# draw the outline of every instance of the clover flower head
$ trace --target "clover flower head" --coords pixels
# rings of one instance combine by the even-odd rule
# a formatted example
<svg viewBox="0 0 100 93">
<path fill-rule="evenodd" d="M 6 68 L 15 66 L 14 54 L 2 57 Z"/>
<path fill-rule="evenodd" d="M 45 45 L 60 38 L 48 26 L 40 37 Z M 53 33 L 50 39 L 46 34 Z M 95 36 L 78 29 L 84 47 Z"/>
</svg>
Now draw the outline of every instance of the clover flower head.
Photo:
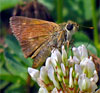
<svg viewBox="0 0 100 93">
<path fill-rule="evenodd" d="M 51 56 L 46 59 L 46 61 L 45 66 L 43 66 L 39 69 L 41 70 L 34 69 L 29 67 L 28 70 L 28 72 L 34 81 L 36 81 L 39 85 L 40 86 L 39 93 L 72 93 L 77 93 L 81 92 L 83 93 L 85 92 L 90 93 L 95 92 L 96 88 L 97 90 L 97 86 L 96 84 L 99 78 L 98 77 L 97 71 L 96 71 L 94 62 L 93 61 L 91 55 L 89 58 L 88 53 L 86 47 L 83 45 L 77 48 L 75 47 L 72 48 L 73 56 L 68 57 L 67 53 L 63 45 L 62 48 L 62 52 L 61 52 L 57 49 L 53 49 L 51 53 Z"/>
</svg>

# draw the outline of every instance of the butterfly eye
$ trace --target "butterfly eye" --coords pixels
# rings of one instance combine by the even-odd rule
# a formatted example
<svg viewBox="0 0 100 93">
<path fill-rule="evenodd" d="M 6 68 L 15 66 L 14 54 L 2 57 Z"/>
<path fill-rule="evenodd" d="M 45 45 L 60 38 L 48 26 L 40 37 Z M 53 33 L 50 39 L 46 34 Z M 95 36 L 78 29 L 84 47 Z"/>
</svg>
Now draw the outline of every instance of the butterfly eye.
<svg viewBox="0 0 100 93">
<path fill-rule="evenodd" d="M 66 28 L 69 30 L 72 30 L 73 28 L 73 24 L 68 24 Z"/>
</svg>

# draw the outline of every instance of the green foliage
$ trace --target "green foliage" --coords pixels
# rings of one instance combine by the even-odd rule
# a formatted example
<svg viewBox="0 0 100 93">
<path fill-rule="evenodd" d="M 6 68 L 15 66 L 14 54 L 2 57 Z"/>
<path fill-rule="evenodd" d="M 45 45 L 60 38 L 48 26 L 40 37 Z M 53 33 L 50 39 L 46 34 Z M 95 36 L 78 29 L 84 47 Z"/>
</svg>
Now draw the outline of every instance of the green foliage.
<svg viewBox="0 0 100 93">
<path fill-rule="evenodd" d="M 2 89 L 7 86 L 9 82 L 5 81 L 0 81 L 0 89 Z"/>
<path fill-rule="evenodd" d="M 0 12 L 9 8 L 13 8 L 16 4 L 21 4 L 22 3 L 21 0 L 0 0 Z"/>
<path fill-rule="evenodd" d="M 16 90 L 16 93 L 20 93 L 21 91 L 23 91 L 23 92 L 27 90 L 22 90 L 22 86 L 25 86 L 27 81 L 27 77 L 28 77 L 27 68 L 32 66 L 32 62 L 34 61 L 32 59 L 26 59 L 26 58 L 24 58 L 23 53 L 22 53 L 20 45 L 19 45 L 18 41 L 16 39 L 14 36 L 9 35 L 6 37 L 5 41 L 7 45 L 7 48 L 4 48 L 3 46 L 0 46 L 0 49 L 4 50 L 4 52 L 0 53 L 0 87 L 1 89 L 8 85 L 9 83 L 11 83 L 11 86 L 8 87 L 6 91 L 6 93 L 13 93 L 13 91 L 15 91 Z M 17 92 L 17 90 L 20 91 L 20 92 Z M 16 83 L 15 85 L 14 83 Z"/>
<path fill-rule="evenodd" d="M 5 93 L 27 93 L 27 88 L 24 86 L 19 85 L 21 84 L 12 84 L 11 86 L 6 89 Z"/>
<path fill-rule="evenodd" d="M 86 19 L 87 20 L 91 20 L 92 16 L 92 9 L 91 0 L 83 0 L 83 2 L 84 12 L 85 10 L 84 15 Z"/>
<path fill-rule="evenodd" d="M 6 51 L 8 50 L 5 50 L 6 66 L 7 68 L 10 73 L 16 76 L 18 76 L 22 78 L 22 79 L 26 81 L 27 77 L 27 68 L 26 68 L 20 63 L 16 61 L 13 57 L 13 55 L 11 55 L 11 54 Z"/>
<path fill-rule="evenodd" d="M 69 20 L 69 19 L 77 22 L 80 23 L 84 22 L 85 20 L 89 21 L 87 20 L 91 20 L 92 16 L 92 11 L 91 0 L 62 0 L 60 1 L 62 2 L 58 4 L 57 2 L 59 2 L 60 0 L 54 0 L 56 1 L 50 0 L 40 0 L 38 1 L 44 4 L 44 5 L 48 7 L 48 9 L 52 11 L 53 16 L 58 18 L 57 21 L 58 22 L 60 22 L 60 20 L 65 21 Z M 60 16 L 55 14 L 59 14 L 58 13 L 63 13 L 59 15 L 62 15 L 63 16 L 61 20 L 58 16 Z M 62 8 L 64 10 L 59 10 Z"/>
</svg>

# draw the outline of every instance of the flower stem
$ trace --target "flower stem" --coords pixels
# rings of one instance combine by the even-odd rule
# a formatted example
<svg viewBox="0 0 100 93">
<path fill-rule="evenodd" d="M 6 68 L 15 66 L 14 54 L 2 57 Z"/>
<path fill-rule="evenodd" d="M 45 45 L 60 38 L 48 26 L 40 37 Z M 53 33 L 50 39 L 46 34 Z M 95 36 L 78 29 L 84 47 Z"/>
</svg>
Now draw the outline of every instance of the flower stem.
<svg viewBox="0 0 100 93">
<path fill-rule="evenodd" d="M 91 0 L 92 6 L 92 16 L 94 28 L 94 34 L 93 32 L 94 38 L 94 44 L 99 48 L 100 48 L 99 41 L 98 36 L 99 38 L 98 33 L 97 22 L 96 9 L 96 4 L 95 0 Z"/>
<path fill-rule="evenodd" d="M 58 23 L 62 22 L 63 18 L 63 0 L 56 0 L 57 5 L 56 10 L 57 8 L 57 21 Z"/>
</svg>

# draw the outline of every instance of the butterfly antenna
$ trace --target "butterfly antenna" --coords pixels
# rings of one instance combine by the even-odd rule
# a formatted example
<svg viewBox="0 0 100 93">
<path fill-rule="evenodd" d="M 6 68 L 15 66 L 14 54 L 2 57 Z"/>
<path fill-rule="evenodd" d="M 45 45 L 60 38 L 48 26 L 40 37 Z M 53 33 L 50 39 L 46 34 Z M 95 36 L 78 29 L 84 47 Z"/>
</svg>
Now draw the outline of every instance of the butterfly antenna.
<svg viewBox="0 0 100 93">
<path fill-rule="evenodd" d="M 78 26 L 81 27 L 93 30 L 95 28 L 93 27 L 88 27 L 80 25 Z"/>
</svg>

